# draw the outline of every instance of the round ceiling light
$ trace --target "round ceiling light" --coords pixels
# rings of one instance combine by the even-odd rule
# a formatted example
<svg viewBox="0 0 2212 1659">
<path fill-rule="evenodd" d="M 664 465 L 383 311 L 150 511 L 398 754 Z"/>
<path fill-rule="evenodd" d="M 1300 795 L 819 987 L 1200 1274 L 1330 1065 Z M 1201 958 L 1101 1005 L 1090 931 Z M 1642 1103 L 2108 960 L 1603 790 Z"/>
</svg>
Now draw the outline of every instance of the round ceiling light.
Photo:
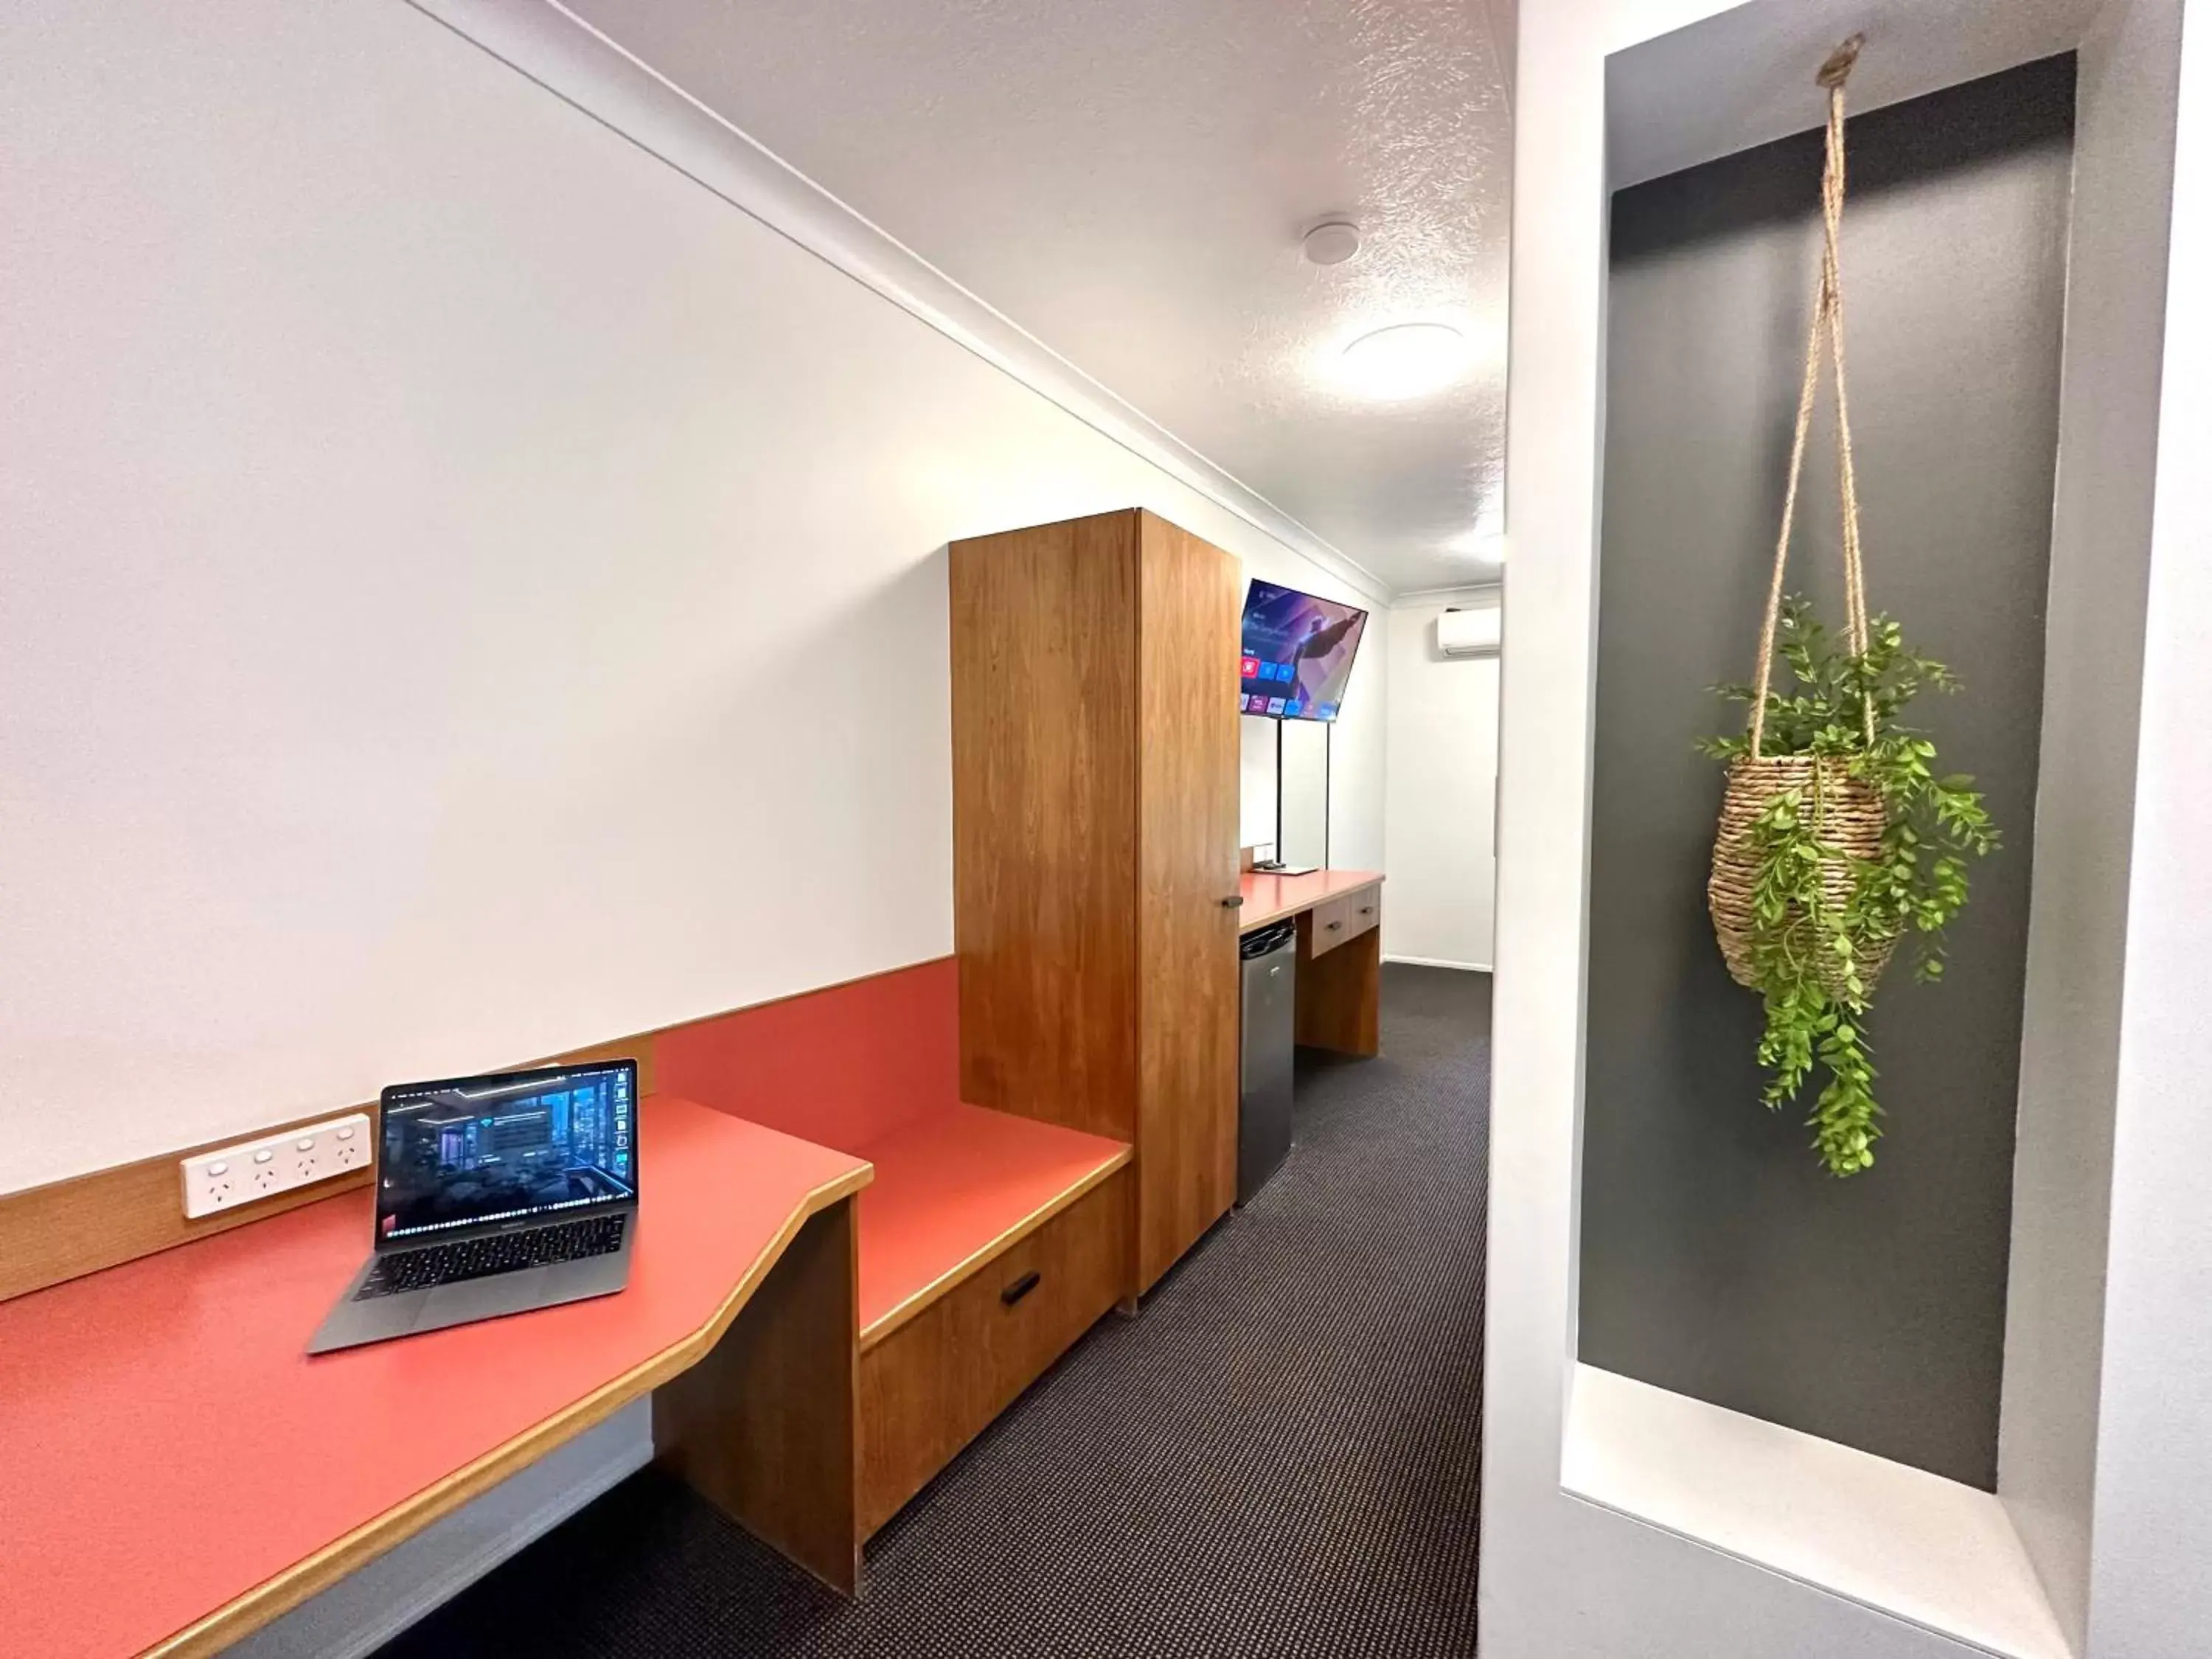
<svg viewBox="0 0 2212 1659">
<path fill-rule="evenodd" d="M 1469 353 L 1467 338 L 1458 329 L 1443 323 L 1419 322 L 1390 325 L 1360 337 L 1344 348 L 1338 365 L 1340 378 L 1351 388 L 1380 400 L 1401 400 L 1437 391 L 1460 379 L 1467 368 Z"/>
</svg>

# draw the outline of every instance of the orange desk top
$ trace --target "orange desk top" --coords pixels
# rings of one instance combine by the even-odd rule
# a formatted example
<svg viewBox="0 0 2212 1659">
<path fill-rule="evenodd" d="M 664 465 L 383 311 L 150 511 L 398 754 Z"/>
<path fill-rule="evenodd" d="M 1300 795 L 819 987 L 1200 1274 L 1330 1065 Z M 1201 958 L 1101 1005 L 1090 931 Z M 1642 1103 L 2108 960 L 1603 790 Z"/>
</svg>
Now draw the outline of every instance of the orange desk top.
<svg viewBox="0 0 2212 1659">
<path fill-rule="evenodd" d="M 868 1142 L 859 1149 L 875 1166 L 876 1178 L 859 1204 L 859 1322 L 865 1343 L 878 1340 L 909 1318 L 934 1290 L 965 1277 L 986 1257 L 1064 1209 L 1130 1160 L 1132 1149 L 1123 1142 L 962 1103 Z"/>
<path fill-rule="evenodd" d="M 1323 902 L 1384 881 L 1382 872 L 1330 870 L 1297 877 L 1247 872 L 1241 876 L 1240 888 L 1244 902 L 1239 915 L 1240 934 L 1298 914 Z"/>
<path fill-rule="evenodd" d="M 165 1644 L 210 1651 L 252 1627 L 306 1583 L 315 1589 L 703 1357 L 808 1216 L 866 1184 L 867 1163 L 677 1098 L 652 1097 L 640 1113 L 641 1208 L 629 1286 L 621 1294 L 308 1358 L 302 1347 L 369 1249 L 372 1194 L 361 1190 L 0 1304 L 0 1656 L 125 1656 Z"/>
</svg>

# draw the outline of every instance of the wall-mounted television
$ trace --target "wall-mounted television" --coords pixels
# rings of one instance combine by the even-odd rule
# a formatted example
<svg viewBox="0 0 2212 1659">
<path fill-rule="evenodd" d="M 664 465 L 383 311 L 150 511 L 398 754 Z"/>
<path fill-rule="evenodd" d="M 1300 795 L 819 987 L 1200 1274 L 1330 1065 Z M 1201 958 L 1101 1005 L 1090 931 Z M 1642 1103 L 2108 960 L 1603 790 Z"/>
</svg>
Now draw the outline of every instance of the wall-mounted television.
<svg viewBox="0 0 2212 1659">
<path fill-rule="evenodd" d="M 1364 610 L 1255 579 L 1249 583 L 1243 618 L 1239 712 L 1275 718 L 1334 720 L 1338 716 L 1368 616 Z"/>
</svg>

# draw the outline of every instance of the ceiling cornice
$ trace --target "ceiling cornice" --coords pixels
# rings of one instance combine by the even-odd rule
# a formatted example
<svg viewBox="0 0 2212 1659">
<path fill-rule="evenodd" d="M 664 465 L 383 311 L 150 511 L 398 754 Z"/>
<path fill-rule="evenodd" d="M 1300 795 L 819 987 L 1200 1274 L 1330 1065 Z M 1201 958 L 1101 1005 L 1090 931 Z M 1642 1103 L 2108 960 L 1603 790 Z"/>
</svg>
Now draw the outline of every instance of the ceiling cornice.
<svg viewBox="0 0 2212 1659">
<path fill-rule="evenodd" d="M 410 4 L 624 138 L 929 325 L 1081 421 L 1372 599 L 1387 605 L 1395 596 L 1389 583 L 1141 413 L 915 252 L 554 0 L 407 0 Z"/>
</svg>

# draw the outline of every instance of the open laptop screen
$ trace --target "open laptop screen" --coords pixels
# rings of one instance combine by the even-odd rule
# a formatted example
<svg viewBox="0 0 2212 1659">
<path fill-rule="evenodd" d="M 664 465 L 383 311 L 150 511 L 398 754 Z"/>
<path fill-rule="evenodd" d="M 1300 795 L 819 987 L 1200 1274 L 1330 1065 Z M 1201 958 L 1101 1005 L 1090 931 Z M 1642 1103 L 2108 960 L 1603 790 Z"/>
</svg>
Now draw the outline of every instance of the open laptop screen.
<svg viewBox="0 0 2212 1659">
<path fill-rule="evenodd" d="M 473 1227 L 516 1224 L 636 1199 L 635 1063 L 626 1060 L 400 1085 L 383 1091 L 377 1229 L 379 1247 Z"/>
</svg>

